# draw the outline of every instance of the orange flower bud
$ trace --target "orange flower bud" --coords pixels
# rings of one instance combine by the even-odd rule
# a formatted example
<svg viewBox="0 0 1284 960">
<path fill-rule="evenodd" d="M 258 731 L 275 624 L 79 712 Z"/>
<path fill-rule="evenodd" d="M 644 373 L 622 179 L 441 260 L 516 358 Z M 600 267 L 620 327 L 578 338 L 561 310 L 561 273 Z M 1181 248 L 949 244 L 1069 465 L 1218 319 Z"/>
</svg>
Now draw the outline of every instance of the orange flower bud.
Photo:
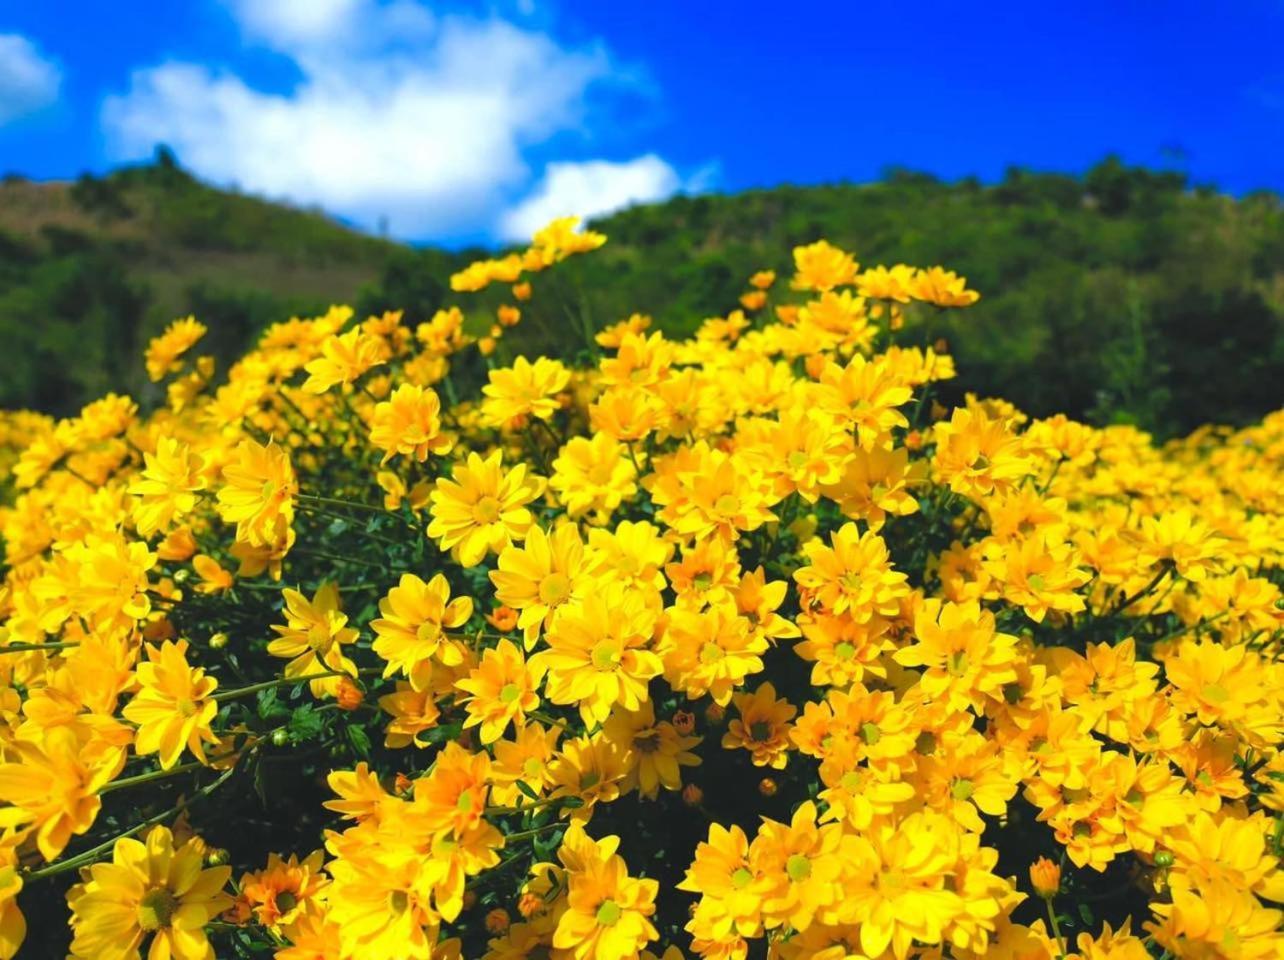
<svg viewBox="0 0 1284 960">
<path fill-rule="evenodd" d="M 511 921 L 507 911 L 501 908 L 495 908 L 487 913 L 484 920 L 485 926 L 488 932 L 498 935 L 505 933 L 509 928 Z"/>
<path fill-rule="evenodd" d="M 463 908 L 466 910 L 471 909 L 476 904 L 477 896 L 474 891 L 468 890 L 463 894 Z"/>
<path fill-rule="evenodd" d="M 339 679 L 336 692 L 336 702 L 340 709 L 347 711 L 353 711 L 360 707 L 364 700 L 364 692 L 348 677 L 344 676 Z"/>
<path fill-rule="evenodd" d="M 775 271 L 765 270 L 756 273 L 751 276 L 749 281 L 750 285 L 760 290 L 765 290 L 774 284 L 776 277 Z"/>
<path fill-rule="evenodd" d="M 528 891 L 521 894 L 517 906 L 518 911 L 523 918 L 530 919 L 541 911 L 544 906 L 544 901 L 540 896 L 532 892 Z"/>
<path fill-rule="evenodd" d="M 526 301 L 530 299 L 532 292 L 531 284 L 528 282 L 524 282 L 513 285 L 512 290 L 513 297 L 519 301 Z"/>
<path fill-rule="evenodd" d="M 760 309 L 765 305 L 767 297 L 766 293 L 760 290 L 755 290 L 744 293 L 740 296 L 739 301 L 743 308 L 750 311 L 755 311 Z"/>
<path fill-rule="evenodd" d="M 775 780 L 769 777 L 764 777 L 760 782 L 758 786 L 759 792 L 766 797 L 773 797 L 777 792 L 778 786 Z"/>
<path fill-rule="evenodd" d="M 496 340 L 492 337 L 484 337 L 477 341 L 479 350 L 483 356 L 488 356 L 492 354 L 496 347 Z"/>
<path fill-rule="evenodd" d="M 518 612 L 513 608 L 501 605 L 495 608 L 491 614 L 486 615 L 487 622 L 497 630 L 502 633 L 511 631 L 516 627 L 519 616 Z"/>
<path fill-rule="evenodd" d="M 692 807 L 697 806 L 703 801 L 703 792 L 701 788 L 693 783 L 686 784 L 682 791 L 682 798 L 685 804 Z"/>
<path fill-rule="evenodd" d="M 805 368 L 808 375 L 813 379 L 818 379 L 828 362 L 828 358 L 823 354 L 811 354 L 805 360 Z"/>
<path fill-rule="evenodd" d="M 1061 871 L 1058 865 L 1046 857 L 1041 857 L 1032 864 L 1029 869 L 1030 882 L 1037 895 L 1045 899 L 1050 899 L 1056 895 L 1059 890 L 1061 879 Z"/>
<path fill-rule="evenodd" d="M 949 342 L 945 337 L 940 337 L 934 343 L 933 348 L 936 352 L 941 354 L 948 353 L 950 348 Z"/>
<path fill-rule="evenodd" d="M 797 305 L 780 305 L 776 307 L 776 315 L 780 322 L 786 325 L 791 326 L 797 325 L 799 309 Z"/>
<path fill-rule="evenodd" d="M 506 304 L 498 307 L 496 313 L 499 321 L 501 325 L 508 327 L 516 325 L 519 321 L 521 317 L 521 312 L 517 307 Z"/>
<path fill-rule="evenodd" d="M 912 451 L 916 451 L 922 448 L 924 441 L 922 433 L 917 430 L 912 430 L 905 436 L 905 444 L 906 448 Z"/>
<path fill-rule="evenodd" d="M 672 721 L 674 728 L 679 734 L 684 736 L 689 735 L 693 732 L 695 725 L 695 717 L 693 713 L 683 710 L 678 710 L 673 714 Z"/>
<path fill-rule="evenodd" d="M 712 725 L 717 725 L 721 723 L 725 717 L 726 709 L 715 702 L 705 709 L 705 718 L 708 723 Z"/>
<path fill-rule="evenodd" d="M 413 788 L 413 781 L 404 773 L 398 772 L 395 777 L 394 782 L 394 793 L 397 795 L 405 795 L 410 793 Z"/>
</svg>

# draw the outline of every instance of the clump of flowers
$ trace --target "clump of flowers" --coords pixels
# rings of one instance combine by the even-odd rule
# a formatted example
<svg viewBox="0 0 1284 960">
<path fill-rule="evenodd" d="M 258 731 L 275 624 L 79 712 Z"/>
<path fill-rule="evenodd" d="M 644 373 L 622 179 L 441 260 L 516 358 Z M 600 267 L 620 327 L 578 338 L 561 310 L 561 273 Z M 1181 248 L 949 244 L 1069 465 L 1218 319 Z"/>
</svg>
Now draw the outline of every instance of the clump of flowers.
<svg viewBox="0 0 1284 960">
<path fill-rule="evenodd" d="M 587 322 L 563 357 L 525 357 L 517 346 L 548 300 L 576 323 L 575 309 L 544 292 L 545 272 L 608 242 L 568 217 L 540 231 L 526 250 L 469 265 L 450 284 L 467 298 L 411 325 L 399 312 L 360 320 L 348 308 L 277 324 L 219 381 L 208 358 L 187 359 L 206 329 L 193 318 L 177 321 L 146 349 L 147 373 L 166 388 L 155 410 L 114 394 L 61 421 L 25 412 L 0 414 L 0 957 L 328 960 L 682 960 L 787 960 L 1267 958 L 1284 952 L 1284 410 L 1238 432 L 1211 430 L 1158 447 L 1136 429 L 1031 418 L 999 399 L 952 398 L 953 361 L 928 335 L 929 321 L 978 301 L 965 279 L 939 266 L 869 266 L 823 239 L 793 251 L 793 274 L 758 271 L 725 316 L 704 318 L 692 339 L 671 339 L 639 313 L 600 330 Z"/>
</svg>

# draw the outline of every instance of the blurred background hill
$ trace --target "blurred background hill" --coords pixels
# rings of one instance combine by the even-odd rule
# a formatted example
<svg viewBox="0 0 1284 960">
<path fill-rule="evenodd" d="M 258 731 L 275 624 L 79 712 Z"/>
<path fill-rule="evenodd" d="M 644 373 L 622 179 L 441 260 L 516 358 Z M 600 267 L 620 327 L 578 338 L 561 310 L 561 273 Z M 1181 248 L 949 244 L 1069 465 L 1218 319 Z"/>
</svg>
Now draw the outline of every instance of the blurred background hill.
<svg viewBox="0 0 1284 960">
<path fill-rule="evenodd" d="M 595 222 L 611 241 L 601 251 L 577 261 L 575 282 L 595 323 L 601 326 L 643 311 L 671 335 L 691 334 L 703 319 L 733 310 L 751 272 L 766 267 L 788 274 L 791 247 L 823 237 L 855 253 L 862 263 L 942 264 L 967 276 L 984 297 L 976 307 L 932 320 L 913 332 L 924 341 L 946 336 L 962 373 L 957 388 L 1004 396 L 1036 416 L 1060 411 L 1095 422 L 1128 421 L 1167 435 L 1207 422 L 1245 423 L 1284 402 L 1284 209 L 1278 195 L 1262 191 L 1235 198 L 1188 184 L 1182 174 L 1133 168 L 1108 158 L 1080 177 L 1012 170 L 997 184 L 940 179 L 896 169 L 874 184 L 771 188 L 727 195 L 707 194 L 631 208 Z M 193 178 L 162 149 L 154 163 L 69 182 L 33 182 L 10 174 L 0 187 L 0 404 L 67 414 L 109 389 L 126 389 L 144 401 L 155 396 L 141 367 L 145 342 L 175 317 L 194 314 L 211 328 L 208 346 L 223 362 L 239 353 L 270 322 L 348 302 L 364 313 L 402 307 L 413 324 L 448 302 L 469 302 L 449 293 L 448 275 L 483 252 L 406 246 L 351 230 L 324 214 L 212 188 Z M 505 341 L 509 348 L 564 350 L 566 332 L 546 320 Z"/>
</svg>

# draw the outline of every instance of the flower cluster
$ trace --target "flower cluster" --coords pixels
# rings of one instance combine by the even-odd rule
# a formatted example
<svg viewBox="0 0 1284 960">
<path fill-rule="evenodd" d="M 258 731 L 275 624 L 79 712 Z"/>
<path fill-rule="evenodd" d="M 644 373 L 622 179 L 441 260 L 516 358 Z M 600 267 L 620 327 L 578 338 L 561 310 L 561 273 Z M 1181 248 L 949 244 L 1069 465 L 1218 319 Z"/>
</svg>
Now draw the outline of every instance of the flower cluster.
<svg viewBox="0 0 1284 960">
<path fill-rule="evenodd" d="M 923 317 L 976 302 L 964 279 L 939 267 L 866 267 L 824 240 L 795 250 L 792 277 L 755 273 L 735 309 L 678 342 L 637 315 L 587 334 L 578 360 L 520 356 L 513 348 L 544 272 L 607 241 L 560 219 L 523 252 L 474 264 L 451 280 L 469 299 L 412 327 L 399 312 L 358 321 L 347 307 L 274 325 L 222 378 L 196 349 L 206 328 L 179 320 L 147 349 L 152 407 L 112 394 L 68 419 L 0 414 L 0 957 L 68 955 L 76 960 L 274 956 L 275 960 L 655 960 L 993 958 L 1273 958 L 1284 953 L 1284 410 L 1240 432 L 1211 428 L 1160 447 L 1134 428 L 1031 418 L 1002 400 L 952 396 L 953 359 L 921 336 Z"/>
</svg>

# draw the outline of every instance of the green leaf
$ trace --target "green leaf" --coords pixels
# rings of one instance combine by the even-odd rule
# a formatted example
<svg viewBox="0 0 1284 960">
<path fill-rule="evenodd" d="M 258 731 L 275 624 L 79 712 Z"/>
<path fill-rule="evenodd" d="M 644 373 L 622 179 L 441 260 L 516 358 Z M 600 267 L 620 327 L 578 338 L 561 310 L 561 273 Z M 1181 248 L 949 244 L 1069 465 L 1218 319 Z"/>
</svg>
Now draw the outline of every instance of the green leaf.
<svg viewBox="0 0 1284 960">
<path fill-rule="evenodd" d="M 516 781 L 517 788 L 526 796 L 534 801 L 540 799 L 538 794 L 528 784 L 521 780 Z"/>
<path fill-rule="evenodd" d="M 371 742 L 368 734 L 364 728 L 356 725 L 347 726 L 347 736 L 355 751 L 363 758 L 369 758 L 371 747 Z"/>
</svg>

